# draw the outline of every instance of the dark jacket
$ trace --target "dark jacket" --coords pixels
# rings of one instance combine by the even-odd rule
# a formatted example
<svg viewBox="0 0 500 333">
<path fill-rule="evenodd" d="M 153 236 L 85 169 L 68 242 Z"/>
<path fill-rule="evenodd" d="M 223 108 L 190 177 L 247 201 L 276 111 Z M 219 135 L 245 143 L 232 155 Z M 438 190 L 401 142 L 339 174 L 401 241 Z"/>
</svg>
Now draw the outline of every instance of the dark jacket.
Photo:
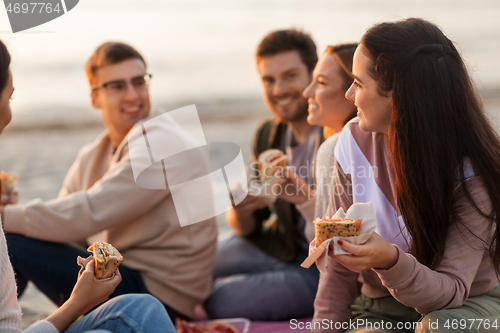
<svg viewBox="0 0 500 333">
<path fill-rule="evenodd" d="M 256 224 L 255 231 L 244 238 L 250 241 L 267 254 L 286 262 L 291 262 L 295 260 L 300 249 L 297 241 L 296 228 L 300 215 L 295 206 L 282 199 L 278 198 L 274 205 L 258 210 L 253 213 Z M 263 122 L 259 127 L 254 137 L 252 149 L 252 161 L 256 160 L 260 153 L 271 148 L 279 149 L 286 153 L 286 135 L 287 125 L 279 122 L 274 118 Z M 315 151 L 315 155 L 319 146 L 324 140 L 323 131 L 320 131 L 316 140 Z M 276 212 L 277 218 L 276 223 L 263 223 L 271 217 L 272 212 Z"/>
</svg>

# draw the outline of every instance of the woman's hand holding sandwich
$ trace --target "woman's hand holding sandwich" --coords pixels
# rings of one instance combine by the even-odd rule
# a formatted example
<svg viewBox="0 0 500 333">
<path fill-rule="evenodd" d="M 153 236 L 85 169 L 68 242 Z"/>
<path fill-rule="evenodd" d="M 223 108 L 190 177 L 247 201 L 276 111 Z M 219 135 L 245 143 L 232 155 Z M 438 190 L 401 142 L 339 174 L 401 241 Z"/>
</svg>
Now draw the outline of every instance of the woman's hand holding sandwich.
<svg viewBox="0 0 500 333">
<path fill-rule="evenodd" d="M 350 270 L 356 272 L 360 272 L 364 270 L 373 268 L 378 269 L 389 269 L 395 265 L 398 259 L 398 251 L 396 247 L 388 242 L 374 231 L 373 233 L 366 243 L 360 245 L 356 245 L 344 240 L 339 240 L 338 243 L 342 248 L 344 250 L 352 254 L 350 255 L 332 255 L 333 251 L 329 252 L 331 257 Z"/>
<path fill-rule="evenodd" d="M 69 299 L 58 309 L 46 319 L 51 323 L 61 332 L 71 325 L 77 318 L 108 299 L 110 294 L 113 292 L 122 279 L 118 269 L 112 278 L 104 280 L 97 280 L 94 275 L 94 260 L 92 259 L 86 265 L 85 270 L 81 270 L 76 284 Z"/>
<path fill-rule="evenodd" d="M 85 312 L 100 304 L 108 299 L 110 294 L 111 294 L 122 280 L 122 278 L 118 268 L 112 278 L 104 280 L 98 280 L 95 276 L 95 269 L 94 260 L 92 259 L 86 266 L 85 270 L 80 271 L 78 280 L 68 301 L 74 298 L 76 302 L 82 305 L 86 305 Z"/>
</svg>

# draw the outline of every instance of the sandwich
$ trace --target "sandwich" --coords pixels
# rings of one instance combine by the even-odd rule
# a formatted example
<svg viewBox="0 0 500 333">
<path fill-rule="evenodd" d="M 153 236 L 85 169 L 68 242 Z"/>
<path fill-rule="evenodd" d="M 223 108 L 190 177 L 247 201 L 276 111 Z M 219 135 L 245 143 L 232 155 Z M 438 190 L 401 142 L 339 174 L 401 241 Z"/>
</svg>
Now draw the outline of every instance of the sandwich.
<svg viewBox="0 0 500 333">
<path fill-rule="evenodd" d="M 123 260 L 123 256 L 121 255 L 119 251 L 110 244 L 105 242 L 95 242 L 86 250 L 93 253 L 95 265 L 95 277 L 98 279 L 104 279 L 111 278 L 114 274 L 120 265 Z"/>
<path fill-rule="evenodd" d="M 286 155 L 282 151 L 278 149 L 268 149 L 260 154 L 258 157 L 258 161 L 259 179 L 260 183 L 263 184 L 270 179 L 271 179 L 274 173 L 277 169 L 277 167 L 286 165 L 287 159 Z"/>
<path fill-rule="evenodd" d="M 9 195 L 12 191 L 17 183 L 18 179 L 18 176 L 14 175 L 9 175 L 5 172 L 3 171 L 1 172 L 0 173 L 0 193 Z"/>
<path fill-rule="evenodd" d="M 359 235 L 359 230 L 363 219 L 354 220 L 347 218 L 338 218 L 333 219 L 326 217 L 324 218 L 318 218 L 313 221 L 315 224 L 315 249 L 319 247 L 323 242 L 335 236 L 348 237 L 353 237 Z"/>
</svg>

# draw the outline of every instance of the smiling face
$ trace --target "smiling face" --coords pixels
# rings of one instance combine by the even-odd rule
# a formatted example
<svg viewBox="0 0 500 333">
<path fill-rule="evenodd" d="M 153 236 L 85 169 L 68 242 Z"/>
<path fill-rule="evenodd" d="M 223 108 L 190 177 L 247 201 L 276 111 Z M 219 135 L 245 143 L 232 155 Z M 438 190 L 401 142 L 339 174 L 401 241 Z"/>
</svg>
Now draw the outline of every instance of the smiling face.
<svg viewBox="0 0 500 333">
<path fill-rule="evenodd" d="M 303 90 L 307 87 L 311 79 L 306 66 L 302 61 L 298 51 L 287 51 L 272 55 L 258 58 L 257 64 L 259 73 L 262 80 L 264 100 L 269 109 L 283 122 L 292 122 L 307 118 L 307 101 L 302 95 Z"/>
<path fill-rule="evenodd" d="M 146 85 L 145 89 L 137 89 L 130 83 L 130 79 L 142 76 L 146 73 L 146 68 L 144 63 L 139 59 L 133 58 L 115 64 L 107 65 L 99 69 L 96 74 L 96 82 L 95 87 L 100 87 L 104 84 L 115 81 L 124 80 L 128 82 L 126 87 L 122 92 L 114 91 L 111 89 L 100 88 L 92 91 L 91 97 L 93 106 L 101 111 L 104 123 L 109 132 L 109 137 L 116 148 L 136 122 L 145 117 L 149 114 L 150 108 L 149 92 Z"/>
<path fill-rule="evenodd" d="M 13 82 L 13 78 L 11 72 L 9 68 L 8 74 L 9 76 L 8 81 L 6 86 L 3 90 L 0 95 L 0 134 L 7 125 L 8 125 L 12 118 L 12 114 L 10 106 L 10 100 L 14 91 Z"/>
<path fill-rule="evenodd" d="M 313 80 L 305 90 L 303 94 L 308 100 L 308 115 L 307 120 L 310 125 L 328 126 L 336 132 L 340 132 L 346 122 L 350 117 L 353 111 L 353 103 L 345 98 L 345 83 L 343 77 L 339 74 L 342 70 L 335 57 L 329 53 L 324 53 L 320 58 L 313 72 Z"/>
<path fill-rule="evenodd" d="M 369 75 L 369 66 L 372 66 L 372 60 L 366 48 L 361 43 L 354 53 L 353 64 L 353 72 L 355 79 L 353 83 L 346 93 L 346 98 L 353 101 L 358 111 L 357 115 L 360 119 L 359 124 L 359 128 L 365 131 L 387 133 L 392 109 L 392 91 L 386 93 L 386 96 L 380 96 L 377 82 Z"/>
</svg>

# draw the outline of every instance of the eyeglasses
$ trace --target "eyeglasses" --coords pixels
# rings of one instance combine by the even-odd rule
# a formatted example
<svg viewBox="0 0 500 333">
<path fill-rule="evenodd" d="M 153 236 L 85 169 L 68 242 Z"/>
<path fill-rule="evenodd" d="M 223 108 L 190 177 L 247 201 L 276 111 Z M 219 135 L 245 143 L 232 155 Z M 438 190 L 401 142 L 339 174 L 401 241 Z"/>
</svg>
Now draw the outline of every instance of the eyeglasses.
<svg viewBox="0 0 500 333">
<path fill-rule="evenodd" d="M 152 77 L 152 74 L 146 74 L 132 78 L 129 80 L 118 80 L 107 82 L 98 87 L 93 88 L 92 91 L 100 89 L 104 89 L 109 93 L 117 95 L 125 93 L 127 89 L 129 82 L 137 92 L 143 92 L 147 90 L 150 81 Z"/>
</svg>

